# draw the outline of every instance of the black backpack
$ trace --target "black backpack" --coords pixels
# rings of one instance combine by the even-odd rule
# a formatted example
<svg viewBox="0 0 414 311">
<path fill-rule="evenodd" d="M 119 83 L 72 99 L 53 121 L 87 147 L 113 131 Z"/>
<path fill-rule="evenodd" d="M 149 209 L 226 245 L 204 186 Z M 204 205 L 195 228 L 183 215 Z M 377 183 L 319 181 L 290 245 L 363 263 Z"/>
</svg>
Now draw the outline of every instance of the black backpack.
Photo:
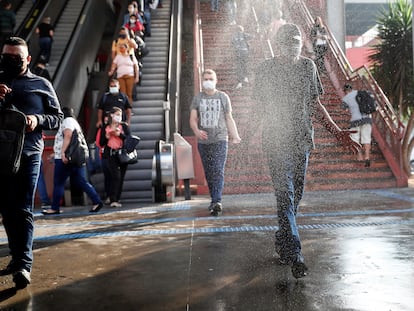
<svg viewBox="0 0 414 311">
<path fill-rule="evenodd" d="M 370 114 L 376 111 L 377 109 L 377 105 L 374 98 L 371 96 L 369 92 L 364 90 L 361 90 L 357 92 L 356 98 L 357 104 L 358 102 L 360 112 L 366 114 Z"/>
<path fill-rule="evenodd" d="M 0 103 L 0 176 L 9 176 L 16 173 L 19 169 L 21 156 L 23 150 L 26 128 L 26 116 L 21 112 L 12 106 Z"/>
</svg>

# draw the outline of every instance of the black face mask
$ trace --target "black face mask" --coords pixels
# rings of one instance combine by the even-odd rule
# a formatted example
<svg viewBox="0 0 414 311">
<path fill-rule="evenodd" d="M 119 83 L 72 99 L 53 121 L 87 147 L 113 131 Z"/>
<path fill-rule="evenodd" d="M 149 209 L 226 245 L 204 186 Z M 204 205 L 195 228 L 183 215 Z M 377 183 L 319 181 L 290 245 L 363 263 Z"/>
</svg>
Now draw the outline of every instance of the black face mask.
<svg viewBox="0 0 414 311">
<path fill-rule="evenodd" d="M 5 76 L 6 76 L 11 79 L 13 79 L 17 77 L 22 73 L 23 69 L 23 61 L 19 55 L 7 54 L 1 54 L 0 59 L 0 71 L 3 71 Z"/>
</svg>

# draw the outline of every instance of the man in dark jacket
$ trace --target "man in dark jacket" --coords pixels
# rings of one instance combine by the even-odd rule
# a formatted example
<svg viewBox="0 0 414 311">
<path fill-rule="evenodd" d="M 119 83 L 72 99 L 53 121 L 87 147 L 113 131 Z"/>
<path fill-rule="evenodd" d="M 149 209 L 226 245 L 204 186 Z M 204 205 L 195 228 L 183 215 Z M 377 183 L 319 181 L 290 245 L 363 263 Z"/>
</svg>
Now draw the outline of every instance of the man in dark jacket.
<svg viewBox="0 0 414 311">
<path fill-rule="evenodd" d="M 12 274 L 17 289 L 25 288 L 31 281 L 30 275 L 33 261 L 32 247 L 33 243 L 34 220 L 33 213 L 35 192 L 39 174 L 41 158 L 44 146 L 42 135 L 42 130 L 50 130 L 58 128 L 63 117 L 59 102 L 53 87 L 49 81 L 31 73 L 28 67 L 31 60 L 27 44 L 23 39 L 16 37 L 6 39 L 2 51 L 0 65 L 0 100 L 11 104 L 26 115 L 27 124 L 24 144 L 20 167 L 16 174 L 0 179 L 0 196 L 2 200 L 0 207 L 4 227 L 8 237 L 10 252 L 12 259 L 8 265 L 0 274 Z"/>
</svg>

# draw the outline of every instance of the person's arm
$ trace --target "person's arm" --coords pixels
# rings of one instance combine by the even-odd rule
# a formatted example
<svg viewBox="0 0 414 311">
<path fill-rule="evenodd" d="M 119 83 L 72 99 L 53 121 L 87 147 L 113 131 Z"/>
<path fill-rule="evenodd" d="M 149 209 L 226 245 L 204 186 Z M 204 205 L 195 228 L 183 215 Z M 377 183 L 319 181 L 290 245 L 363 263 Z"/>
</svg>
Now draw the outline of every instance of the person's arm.
<svg viewBox="0 0 414 311">
<path fill-rule="evenodd" d="M 132 110 L 133 109 L 129 108 L 125 110 L 126 118 L 126 122 L 129 126 L 131 121 Z"/>
<path fill-rule="evenodd" d="M 70 143 L 72 136 L 73 130 L 66 128 L 63 132 L 63 140 L 61 152 L 61 158 L 63 163 L 68 163 L 68 159 L 66 157 L 65 153 Z"/>
<path fill-rule="evenodd" d="M 98 109 L 97 115 L 97 119 L 96 128 L 98 128 L 102 126 L 103 112 L 103 110 L 102 109 Z"/>
<path fill-rule="evenodd" d="M 44 92 L 42 92 L 42 98 L 44 109 L 43 114 L 36 114 L 35 116 L 37 119 L 37 125 L 41 127 L 44 130 L 51 130 L 58 129 L 64 117 L 61 108 L 58 98 L 54 89 L 52 85 L 48 80 L 44 79 L 45 84 L 41 87 Z"/>
<path fill-rule="evenodd" d="M 196 109 L 192 109 L 190 113 L 190 121 L 189 119 L 190 126 L 193 131 L 194 135 L 199 139 L 202 140 L 206 140 L 208 137 L 207 132 L 199 129 L 198 126 L 198 113 Z"/>
<path fill-rule="evenodd" d="M 138 64 L 134 62 L 134 68 L 135 82 L 138 83 L 139 81 L 139 68 Z"/>
<path fill-rule="evenodd" d="M 229 112 L 225 114 L 227 127 L 229 133 L 230 139 L 231 142 L 236 144 L 241 142 L 241 139 L 239 135 L 237 127 L 231 112 Z"/>
<path fill-rule="evenodd" d="M 109 76 L 112 76 L 115 72 L 115 71 L 117 68 L 117 64 L 115 63 L 115 59 L 114 59 L 111 65 L 111 68 L 109 72 L 108 73 Z"/>
<path fill-rule="evenodd" d="M 313 115 L 329 132 L 333 134 L 340 143 L 345 147 L 349 148 L 353 153 L 357 153 L 362 148 L 360 144 L 351 139 L 350 135 L 354 131 L 344 130 L 340 129 L 336 123 L 332 119 L 326 109 L 321 103 L 318 98 L 312 102 L 313 108 Z"/>
</svg>

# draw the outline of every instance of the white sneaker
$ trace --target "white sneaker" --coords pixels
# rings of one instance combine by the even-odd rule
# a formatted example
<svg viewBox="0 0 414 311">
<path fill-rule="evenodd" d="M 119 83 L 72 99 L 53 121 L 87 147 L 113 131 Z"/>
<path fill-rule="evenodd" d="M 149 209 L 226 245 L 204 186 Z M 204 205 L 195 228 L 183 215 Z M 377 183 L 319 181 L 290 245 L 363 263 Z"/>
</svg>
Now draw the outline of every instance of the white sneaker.
<svg viewBox="0 0 414 311">
<path fill-rule="evenodd" d="M 246 83 L 250 82 L 249 81 L 249 80 L 246 76 L 244 79 L 245 84 Z"/>
<path fill-rule="evenodd" d="M 242 83 L 238 83 L 235 88 L 238 89 L 242 88 Z"/>
<path fill-rule="evenodd" d="M 111 207 L 118 208 L 122 207 L 122 204 L 118 202 L 112 202 L 110 205 Z"/>
</svg>

